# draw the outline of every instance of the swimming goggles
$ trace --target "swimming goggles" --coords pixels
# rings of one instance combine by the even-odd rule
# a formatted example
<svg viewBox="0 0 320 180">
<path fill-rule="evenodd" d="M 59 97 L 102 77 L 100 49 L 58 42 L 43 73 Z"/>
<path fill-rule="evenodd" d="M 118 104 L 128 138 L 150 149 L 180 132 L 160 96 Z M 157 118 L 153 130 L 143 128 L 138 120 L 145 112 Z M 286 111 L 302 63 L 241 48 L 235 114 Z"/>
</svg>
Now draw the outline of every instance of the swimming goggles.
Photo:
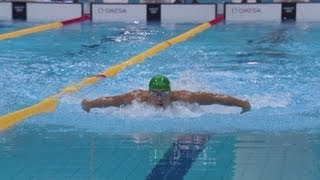
<svg viewBox="0 0 320 180">
<path fill-rule="evenodd" d="M 154 97 L 159 97 L 157 96 L 164 97 L 165 97 L 169 95 L 170 93 L 170 91 L 160 91 L 162 92 L 156 91 L 150 91 L 150 95 Z"/>
</svg>

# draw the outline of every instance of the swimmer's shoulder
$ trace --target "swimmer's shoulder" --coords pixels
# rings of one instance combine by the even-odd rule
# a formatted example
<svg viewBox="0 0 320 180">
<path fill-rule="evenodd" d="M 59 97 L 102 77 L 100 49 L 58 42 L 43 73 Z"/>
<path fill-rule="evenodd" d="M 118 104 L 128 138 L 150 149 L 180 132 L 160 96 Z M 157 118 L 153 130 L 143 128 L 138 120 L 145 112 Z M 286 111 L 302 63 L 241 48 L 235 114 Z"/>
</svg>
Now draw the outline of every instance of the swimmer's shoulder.
<svg viewBox="0 0 320 180">
<path fill-rule="evenodd" d="M 131 93 L 134 97 L 134 99 L 137 99 L 143 102 L 144 102 L 148 101 L 149 97 L 149 92 L 146 90 L 138 89 L 131 92 Z"/>
<path fill-rule="evenodd" d="M 187 95 L 192 95 L 190 94 L 195 93 L 190 91 L 184 90 L 178 90 L 176 91 L 172 91 L 172 96 L 176 96 Z"/>
<path fill-rule="evenodd" d="M 179 90 L 177 91 L 172 91 L 171 98 L 172 101 L 188 101 L 188 100 L 192 94 L 194 92 L 183 90 Z"/>
</svg>

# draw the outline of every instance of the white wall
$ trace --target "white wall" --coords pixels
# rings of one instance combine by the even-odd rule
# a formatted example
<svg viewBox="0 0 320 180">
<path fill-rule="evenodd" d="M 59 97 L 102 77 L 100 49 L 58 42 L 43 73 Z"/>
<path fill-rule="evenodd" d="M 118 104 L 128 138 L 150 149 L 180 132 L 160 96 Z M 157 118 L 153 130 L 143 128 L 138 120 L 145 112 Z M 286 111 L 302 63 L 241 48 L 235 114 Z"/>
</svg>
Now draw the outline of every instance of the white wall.
<svg viewBox="0 0 320 180">
<path fill-rule="evenodd" d="M 274 4 L 226 4 L 225 14 L 226 12 L 225 18 L 226 22 L 261 22 L 266 21 L 277 22 L 281 23 L 281 5 L 280 3 L 276 3 Z"/>
<path fill-rule="evenodd" d="M 235 22 L 253 22 L 260 23 L 266 21 L 281 22 L 281 3 L 277 3 L 237 4 L 226 3 L 225 6 L 225 17 L 226 23 Z M 182 22 L 197 22 L 201 23 L 214 19 L 216 14 L 216 4 L 161 4 L 161 21 L 177 23 Z M 92 4 L 92 21 L 118 22 L 123 22 L 146 21 L 147 15 L 146 4 L 121 4 Z M 43 3 L 27 2 L 27 21 L 61 21 L 76 18 L 82 16 L 82 4 Z M 320 11 L 320 3 L 297 3 L 296 22 L 302 22 L 307 21 L 320 22 L 320 16 L 318 12 Z M 12 6 L 11 2 L 0 2 L 0 20 L 12 20 Z M 105 0 L 108 1 L 128 1 L 126 0 Z M 223 12 L 221 8 L 219 13 Z"/>
<path fill-rule="evenodd" d="M 82 4 L 73 4 L 53 3 L 27 3 L 27 20 L 30 21 L 60 21 L 81 17 L 82 15 Z"/>
<path fill-rule="evenodd" d="M 12 20 L 12 3 L 10 2 L 0 2 L 0 20 Z"/>
<path fill-rule="evenodd" d="M 146 13 L 147 15 L 146 8 L 146 4 L 92 4 L 92 21 L 95 22 L 130 22 L 139 21 L 146 22 Z"/>
<path fill-rule="evenodd" d="M 216 15 L 216 4 L 166 4 L 162 4 L 161 7 L 161 22 L 178 22 L 176 23 L 183 22 L 193 22 L 202 23 L 214 19 Z"/>
<path fill-rule="evenodd" d="M 299 22 L 304 21 L 302 22 L 311 21 L 315 21 L 319 22 L 320 20 L 320 14 L 319 16 L 320 8 L 320 3 L 298 3 L 296 8 L 297 10 L 296 17 L 296 21 Z"/>
</svg>

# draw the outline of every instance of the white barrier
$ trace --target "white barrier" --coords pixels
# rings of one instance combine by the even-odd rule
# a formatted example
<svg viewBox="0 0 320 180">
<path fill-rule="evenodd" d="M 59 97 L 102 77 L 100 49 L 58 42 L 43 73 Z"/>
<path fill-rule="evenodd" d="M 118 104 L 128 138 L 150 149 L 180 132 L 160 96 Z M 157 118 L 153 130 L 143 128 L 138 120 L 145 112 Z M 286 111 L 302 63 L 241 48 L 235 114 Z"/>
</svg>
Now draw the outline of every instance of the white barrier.
<svg viewBox="0 0 320 180">
<path fill-rule="evenodd" d="M 165 22 L 172 22 L 176 23 L 185 22 L 195 22 L 200 23 L 204 22 L 209 21 L 216 17 L 216 4 L 159 4 L 159 6 L 154 7 L 150 7 L 151 13 L 157 13 L 157 9 L 161 9 L 161 16 L 158 21 Z M 144 22 L 148 20 L 147 18 L 148 14 L 147 9 L 148 4 L 96 4 L 92 4 L 92 20 L 95 22 L 125 22 L 142 21 Z"/>
<path fill-rule="evenodd" d="M 162 4 L 161 7 L 161 22 L 173 22 L 177 23 L 186 22 L 193 22 L 200 23 L 212 20 L 216 17 L 216 4 Z"/>
<path fill-rule="evenodd" d="M 146 13 L 147 15 L 146 8 L 146 4 L 92 4 L 92 13 L 91 11 L 92 17 L 92 21 L 95 22 L 128 22 L 141 21 L 146 22 Z"/>
<path fill-rule="evenodd" d="M 66 4 L 62 3 L 27 3 L 27 21 L 58 21 L 76 18 L 81 17 L 83 12 L 82 11 L 82 4 L 74 3 L 76 4 L 69 4 L 71 3 Z"/>
<path fill-rule="evenodd" d="M 281 4 L 279 3 L 271 3 L 269 4 L 226 4 L 225 7 L 225 18 L 226 22 L 257 22 L 266 21 L 277 22 L 281 22 Z"/>
<path fill-rule="evenodd" d="M 0 2 L 0 20 L 4 20 L 9 21 L 7 20 L 12 20 L 12 6 L 11 2 Z"/>
<path fill-rule="evenodd" d="M 216 17 L 217 5 L 215 4 L 124 4 L 120 3 L 114 4 L 97 4 L 93 3 L 90 8 L 86 3 L 86 13 L 91 13 L 92 20 L 95 22 L 113 22 L 156 21 L 177 23 L 182 22 L 203 22 L 208 21 Z M 315 22 L 320 22 L 320 17 L 318 13 L 320 10 L 320 3 L 298 3 L 294 4 L 268 3 L 225 3 L 224 10 L 220 3 L 220 7 L 219 14 L 225 14 L 225 20 L 227 23 L 232 22 L 257 22 L 257 23 L 266 21 L 273 22 L 280 22 L 283 20 L 290 19 L 293 21 L 302 22 L 306 22 L 310 21 Z M 59 21 L 79 17 L 83 15 L 83 5 L 75 3 L 50 3 L 26 2 L 26 10 L 22 19 L 27 19 L 27 21 Z M 0 20 L 12 20 L 13 17 L 18 19 L 12 9 L 12 2 L 0 2 Z M 107 2 L 125 2 L 128 0 L 104 0 Z M 288 10 L 292 10 L 291 14 L 286 11 Z"/>
<path fill-rule="evenodd" d="M 319 13 L 320 9 L 320 3 L 297 3 L 297 7 L 296 20 L 298 22 L 308 22 L 306 21 L 320 22 L 320 17 Z"/>
</svg>

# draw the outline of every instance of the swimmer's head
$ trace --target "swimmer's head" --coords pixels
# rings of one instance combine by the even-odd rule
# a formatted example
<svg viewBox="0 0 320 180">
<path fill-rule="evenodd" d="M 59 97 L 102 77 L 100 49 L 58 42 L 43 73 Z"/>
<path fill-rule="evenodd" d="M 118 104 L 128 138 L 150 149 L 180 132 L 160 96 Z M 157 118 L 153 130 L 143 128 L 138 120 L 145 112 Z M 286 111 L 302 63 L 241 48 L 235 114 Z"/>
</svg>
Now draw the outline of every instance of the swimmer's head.
<svg viewBox="0 0 320 180">
<path fill-rule="evenodd" d="M 161 107 L 164 108 L 170 105 L 171 100 L 170 99 L 171 90 L 170 83 L 169 79 L 167 77 L 160 75 L 156 75 L 150 80 L 149 85 L 149 89 L 150 97 L 149 102 L 153 105 L 157 107 Z"/>
<path fill-rule="evenodd" d="M 170 82 L 168 78 L 162 75 L 157 75 L 155 76 L 150 80 L 149 85 L 149 91 L 158 90 L 165 90 L 170 92 L 171 91 Z"/>
</svg>

